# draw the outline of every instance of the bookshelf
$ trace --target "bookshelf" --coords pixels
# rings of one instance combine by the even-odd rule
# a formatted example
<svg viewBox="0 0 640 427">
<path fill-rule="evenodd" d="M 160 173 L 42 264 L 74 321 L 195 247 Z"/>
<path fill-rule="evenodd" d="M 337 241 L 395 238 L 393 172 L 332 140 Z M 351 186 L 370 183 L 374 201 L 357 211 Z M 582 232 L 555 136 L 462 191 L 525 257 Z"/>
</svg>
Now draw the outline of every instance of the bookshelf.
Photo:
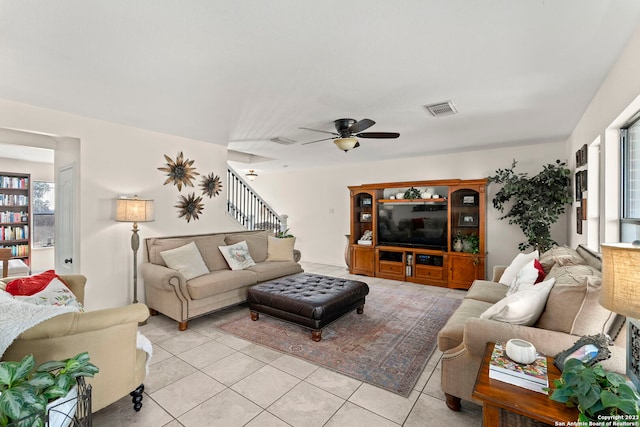
<svg viewBox="0 0 640 427">
<path fill-rule="evenodd" d="M 30 174 L 25 174 L 5 172 L 0 172 L 0 247 L 7 248 L 11 248 L 13 258 L 22 260 L 25 264 L 30 265 L 31 230 L 31 179 Z"/>
</svg>

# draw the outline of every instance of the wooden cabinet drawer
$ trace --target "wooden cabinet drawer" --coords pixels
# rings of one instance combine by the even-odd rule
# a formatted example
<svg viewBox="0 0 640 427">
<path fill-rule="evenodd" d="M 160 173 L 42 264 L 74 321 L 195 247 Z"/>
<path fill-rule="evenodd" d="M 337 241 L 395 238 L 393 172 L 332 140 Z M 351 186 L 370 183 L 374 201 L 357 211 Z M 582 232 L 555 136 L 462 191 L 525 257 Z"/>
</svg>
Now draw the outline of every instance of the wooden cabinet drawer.
<svg viewBox="0 0 640 427">
<path fill-rule="evenodd" d="M 415 278 L 425 278 L 437 280 L 443 280 L 444 276 L 444 269 L 441 267 L 433 267 L 421 265 L 415 265 Z"/>
<path fill-rule="evenodd" d="M 405 271 L 404 264 L 397 262 L 379 261 L 379 271 L 383 273 L 389 273 L 398 275 L 404 275 Z"/>
</svg>

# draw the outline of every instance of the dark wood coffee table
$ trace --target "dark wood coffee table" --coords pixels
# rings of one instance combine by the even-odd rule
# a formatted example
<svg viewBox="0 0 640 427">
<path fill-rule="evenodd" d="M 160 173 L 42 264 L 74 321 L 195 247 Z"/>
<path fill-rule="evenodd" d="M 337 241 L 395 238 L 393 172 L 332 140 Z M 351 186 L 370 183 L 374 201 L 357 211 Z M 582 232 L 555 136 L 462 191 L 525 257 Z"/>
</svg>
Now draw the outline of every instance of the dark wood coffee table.
<svg viewBox="0 0 640 427">
<path fill-rule="evenodd" d="M 565 425 L 570 421 L 578 421 L 578 412 L 576 408 L 568 408 L 563 404 L 550 400 L 548 395 L 528 390 L 524 388 L 489 378 L 489 362 L 495 343 L 487 343 L 481 367 L 477 376 L 472 396 L 483 403 L 483 427 L 504 426 L 511 426 L 516 425 L 514 418 L 523 417 L 529 418 L 529 422 L 518 421 L 517 425 Z M 554 366 L 552 357 L 547 357 L 549 380 L 550 385 L 554 384 L 552 380 L 559 378 L 562 373 Z M 505 418 L 510 418 L 509 422 Z"/>
</svg>

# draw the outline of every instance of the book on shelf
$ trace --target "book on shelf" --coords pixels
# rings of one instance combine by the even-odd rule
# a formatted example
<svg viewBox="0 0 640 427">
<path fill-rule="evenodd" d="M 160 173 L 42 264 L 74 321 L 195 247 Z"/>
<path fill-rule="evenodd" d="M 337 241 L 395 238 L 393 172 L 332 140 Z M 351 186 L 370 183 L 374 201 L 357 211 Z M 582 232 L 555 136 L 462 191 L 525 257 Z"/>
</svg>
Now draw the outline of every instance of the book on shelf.
<svg viewBox="0 0 640 427">
<path fill-rule="evenodd" d="M 533 363 L 526 365 L 515 362 L 506 355 L 505 348 L 505 344 L 501 342 L 496 342 L 491 357 L 489 365 L 489 378 L 512 384 L 518 386 L 534 391 L 546 394 L 548 393 L 542 389 L 549 386 L 548 380 L 547 361 L 546 356 L 537 353 L 536 359 Z"/>
</svg>

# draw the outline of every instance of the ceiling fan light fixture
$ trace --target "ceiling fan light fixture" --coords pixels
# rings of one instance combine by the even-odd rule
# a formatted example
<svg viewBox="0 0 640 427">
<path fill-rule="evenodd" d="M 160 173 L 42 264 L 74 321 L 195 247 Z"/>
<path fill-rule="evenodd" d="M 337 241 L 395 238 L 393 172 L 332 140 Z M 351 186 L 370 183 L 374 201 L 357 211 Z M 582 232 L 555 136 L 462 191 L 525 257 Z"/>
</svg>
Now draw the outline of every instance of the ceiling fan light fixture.
<svg viewBox="0 0 640 427">
<path fill-rule="evenodd" d="M 358 142 L 356 138 L 352 137 L 347 137 L 345 138 L 338 138 L 334 140 L 334 142 L 339 149 L 344 151 L 346 152 L 354 148 Z"/>
<path fill-rule="evenodd" d="M 248 180 L 250 181 L 254 181 L 257 176 L 258 176 L 253 169 L 248 171 L 250 172 L 245 175 Z"/>
</svg>

